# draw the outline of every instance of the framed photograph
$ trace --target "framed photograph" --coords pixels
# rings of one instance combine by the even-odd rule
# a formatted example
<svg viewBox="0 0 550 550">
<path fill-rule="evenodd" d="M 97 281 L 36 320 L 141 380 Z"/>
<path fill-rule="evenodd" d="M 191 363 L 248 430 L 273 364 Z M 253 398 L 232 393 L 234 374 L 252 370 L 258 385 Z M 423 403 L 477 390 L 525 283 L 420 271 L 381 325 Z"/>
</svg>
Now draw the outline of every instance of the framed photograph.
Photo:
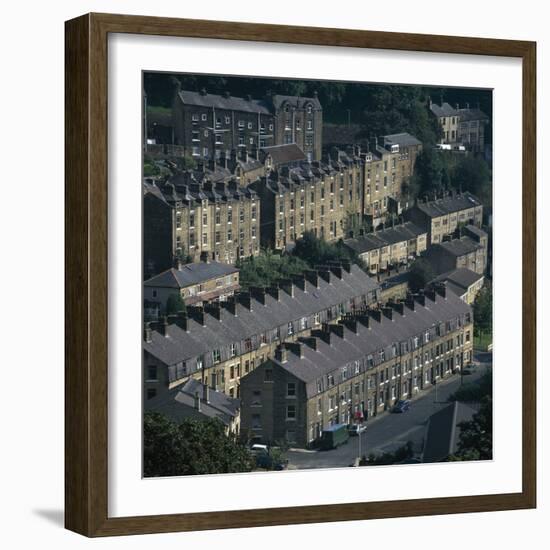
<svg viewBox="0 0 550 550">
<path fill-rule="evenodd" d="M 87 14 L 66 24 L 66 527 L 89 537 L 534 508 L 536 504 L 536 373 L 535 348 L 536 291 L 535 132 L 536 46 L 534 42 L 102 14 Z"/>
</svg>

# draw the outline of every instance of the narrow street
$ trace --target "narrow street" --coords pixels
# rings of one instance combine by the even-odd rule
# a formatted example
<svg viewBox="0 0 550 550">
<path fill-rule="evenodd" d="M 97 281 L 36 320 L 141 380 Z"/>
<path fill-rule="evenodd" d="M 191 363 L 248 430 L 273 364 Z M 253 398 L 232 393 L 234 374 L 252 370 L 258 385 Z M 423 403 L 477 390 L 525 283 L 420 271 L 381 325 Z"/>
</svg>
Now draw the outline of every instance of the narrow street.
<svg viewBox="0 0 550 550">
<path fill-rule="evenodd" d="M 344 467 L 352 465 L 355 459 L 360 456 L 372 453 L 377 454 L 388 451 L 392 451 L 412 440 L 416 453 L 421 449 L 427 419 L 433 414 L 448 404 L 447 398 L 460 387 L 461 377 L 457 375 L 438 384 L 435 389 L 427 390 L 411 400 L 411 408 L 406 412 L 401 414 L 384 413 L 373 419 L 369 419 L 367 430 L 359 436 L 351 437 L 347 443 L 336 449 L 327 451 L 291 450 L 286 454 L 289 461 L 289 469 L 302 469 Z M 477 380 L 486 372 L 487 368 L 491 366 L 492 358 L 491 354 L 486 353 L 475 356 L 478 366 L 476 372 L 464 377 L 464 384 Z"/>
</svg>

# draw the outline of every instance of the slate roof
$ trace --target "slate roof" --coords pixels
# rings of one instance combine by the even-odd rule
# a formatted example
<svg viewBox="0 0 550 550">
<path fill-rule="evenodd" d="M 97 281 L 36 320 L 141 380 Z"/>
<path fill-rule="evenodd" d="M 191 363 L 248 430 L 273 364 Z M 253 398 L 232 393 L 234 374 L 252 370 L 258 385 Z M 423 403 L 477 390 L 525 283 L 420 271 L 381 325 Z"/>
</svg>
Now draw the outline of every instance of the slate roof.
<svg viewBox="0 0 550 550">
<path fill-rule="evenodd" d="M 430 217 L 436 217 L 482 205 L 482 203 L 472 194 L 468 192 L 454 195 L 450 195 L 427 202 L 419 202 L 414 206 Z"/>
<path fill-rule="evenodd" d="M 466 268 L 457 268 L 457 269 L 444 273 L 433 279 L 436 281 L 443 281 L 447 282 L 447 287 L 450 287 L 449 283 L 462 289 L 461 295 L 465 291 L 472 285 L 484 277 L 482 274 L 478 274 Z"/>
<path fill-rule="evenodd" d="M 405 306 L 404 315 L 393 311 L 393 321 L 383 316 L 381 322 L 370 318 L 368 327 L 361 322 L 357 322 L 357 334 L 345 326 L 343 339 L 334 333 L 331 334 L 330 344 L 317 337 L 317 350 L 305 343 L 301 344 L 302 357 L 292 351 L 292 345 L 289 346 L 286 363 L 271 358 L 271 361 L 306 383 L 306 390 L 309 397 L 317 393 L 316 388 L 308 384 L 317 381 L 327 374 L 335 371 L 355 360 L 359 360 L 370 354 L 373 354 L 392 345 L 419 335 L 424 331 L 447 321 L 471 312 L 471 308 L 456 295 L 447 292 L 446 299 L 437 294 L 435 302 L 426 295 L 424 307 L 416 301 L 414 311 Z"/>
<path fill-rule="evenodd" d="M 205 326 L 190 318 L 187 322 L 187 332 L 174 323 L 167 326 L 166 337 L 153 329 L 150 342 L 143 341 L 143 349 L 167 365 L 173 365 L 210 352 L 223 346 L 238 342 L 297 320 L 377 290 L 378 284 L 357 266 L 352 265 L 349 273 L 342 268 L 342 279 L 331 273 L 330 283 L 319 276 L 319 289 L 306 280 L 305 291 L 293 284 L 294 293 L 293 297 L 281 288 L 279 301 L 269 294 L 265 294 L 265 305 L 251 297 L 251 310 L 237 301 L 236 306 L 236 316 L 224 307 L 220 310 L 221 320 L 205 312 Z"/>
<path fill-rule="evenodd" d="M 404 132 L 402 133 L 392 134 L 383 136 L 385 144 L 397 144 L 403 147 L 417 146 L 422 144 L 417 138 L 408 133 Z"/>
<path fill-rule="evenodd" d="M 468 230 L 468 231 L 476 235 L 477 237 L 482 238 L 487 237 L 487 232 L 486 232 L 482 229 L 477 227 L 477 226 L 470 224 L 469 224 L 464 227 Z"/>
<path fill-rule="evenodd" d="M 460 122 L 473 121 L 478 121 L 476 120 L 484 121 L 490 119 L 487 115 L 478 108 L 461 108 L 457 111 L 460 118 Z"/>
<path fill-rule="evenodd" d="M 185 90 L 181 90 L 178 94 L 184 104 L 227 110 L 233 110 L 251 113 L 271 114 L 271 110 L 269 105 L 264 99 L 248 99 L 237 97 L 220 95 L 208 93 L 204 95 L 199 92 Z"/>
<path fill-rule="evenodd" d="M 285 144 L 279 145 L 261 148 L 262 152 L 271 156 L 275 165 L 286 164 L 286 163 L 302 161 L 306 158 L 304 153 L 297 144 Z"/>
<path fill-rule="evenodd" d="M 428 424 L 427 423 L 422 456 L 422 462 L 436 462 L 445 461 L 449 455 L 456 453 L 460 435 L 459 423 L 471 420 L 474 415 L 479 411 L 479 405 L 468 404 L 455 401 L 429 417 Z"/>
<path fill-rule="evenodd" d="M 164 414 L 174 421 L 179 422 L 186 418 L 204 419 L 204 417 L 220 419 L 227 427 L 238 414 L 240 407 L 240 400 L 209 388 L 207 403 L 204 399 L 204 384 L 194 379 L 190 379 L 185 383 L 160 394 L 144 402 L 145 410 L 153 410 Z M 196 408 L 195 399 L 195 393 L 199 393 L 200 402 L 200 411 Z"/>
<path fill-rule="evenodd" d="M 283 103 L 287 102 L 294 107 L 299 109 L 303 109 L 309 103 L 311 103 L 315 109 L 322 109 L 321 103 L 317 97 L 310 97 L 292 96 L 276 94 L 271 97 L 271 99 L 273 104 L 276 109 L 280 109 Z"/>
<path fill-rule="evenodd" d="M 207 262 L 201 262 L 185 264 L 179 269 L 172 268 L 153 277 L 144 282 L 144 286 L 153 287 L 178 288 L 182 288 L 209 280 L 215 278 L 239 272 L 239 270 L 231 265 L 213 261 Z"/>
<path fill-rule="evenodd" d="M 427 234 L 426 230 L 419 227 L 411 222 L 406 222 L 392 228 L 388 228 L 379 231 L 355 238 L 344 239 L 344 244 L 359 254 L 374 250 L 400 242 L 415 238 L 422 234 Z"/>
<path fill-rule="evenodd" d="M 435 244 L 430 247 L 427 252 L 428 256 L 432 253 L 436 254 L 442 251 L 454 256 L 459 257 L 474 252 L 483 246 L 469 237 L 463 236 L 461 238 Z"/>
<path fill-rule="evenodd" d="M 445 102 L 441 106 L 433 102 L 430 106 L 431 111 L 433 112 L 435 116 L 440 117 L 458 116 L 458 111 L 454 108 L 449 104 L 450 103 Z"/>
</svg>

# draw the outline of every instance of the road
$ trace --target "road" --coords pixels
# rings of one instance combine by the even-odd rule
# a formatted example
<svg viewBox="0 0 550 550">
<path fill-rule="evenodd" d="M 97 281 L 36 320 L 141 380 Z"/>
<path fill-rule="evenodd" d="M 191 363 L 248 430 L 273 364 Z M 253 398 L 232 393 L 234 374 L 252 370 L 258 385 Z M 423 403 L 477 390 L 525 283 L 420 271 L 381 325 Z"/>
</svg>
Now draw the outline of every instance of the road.
<svg viewBox="0 0 550 550">
<path fill-rule="evenodd" d="M 461 376 L 454 376 L 438 383 L 436 388 L 424 391 L 412 400 L 410 409 L 402 414 L 383 413 L 374 418 L 369 419 L 367 430 L 358 437 L 350 437 L 348 443 L 336 449 L 328 451 L 288 450 L 289 469 L 301 469 L 343 467 L 350 466 L 358 456 L 372 454 L 379 454 L 386 451 L 392 451 L 404 445 L 409 441 L 413 442 L 415 452 L 419 452 L 422 445 L 426 422 L 428 417 L 448 404 L 447 398 L 460 387 Z M 464 384 L 478 379 L 486 372 L 486 368 L 492 365 L 492 358 L 490 353 L 475 355 L 478 367 L 475 373 L 464 377 Z"/>
</svg>

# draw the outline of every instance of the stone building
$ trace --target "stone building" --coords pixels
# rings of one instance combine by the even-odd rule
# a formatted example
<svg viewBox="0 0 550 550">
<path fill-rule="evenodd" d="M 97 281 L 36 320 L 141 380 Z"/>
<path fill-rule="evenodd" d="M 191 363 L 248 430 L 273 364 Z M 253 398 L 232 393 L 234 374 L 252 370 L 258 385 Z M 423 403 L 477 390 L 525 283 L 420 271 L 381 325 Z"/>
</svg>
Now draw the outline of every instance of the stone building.
<svg viewBox="0 0 550 550">
<path fill-rule="evenodd" d="M 461 268 L 465 268 L 479 275 L 484 275 L 487 265 L 487 251 L 486 240 L 480 242 L 468 236 L 464 236 L 448 241 L 442 242 L 429 247 L 423 256 L 430 263 L 437 274 L 441 274 L 450 271 Z"/>
<path fill-rule="evenodd" d="M 280 95 L 268 95 L 261 99 L 233 97 L 228 93 L 221 95 L 207 93 L 205 89 L 197 92 L 180 89 L 176 91 L 172 110 L 174 133 L 176 144 L 183 146 L 186 154 L 195 158 L 215 159 L 221 157 L 224 152 L 228 157 L 231 150 L 256 147 L 261 148 L 275 145 L 296 143 L 305 154 L 308 160 L 319 160 L 321 156 L 322 140 L 322 107 L 316 94 L 312 98 Z"/>
<path fill-rule="evenodd" d="M 223 393 L 213 390 L 198 380 L 190 379 L 187 382 L 170 390 L 154 396 L 144 401 L 144 407 L 146 411 L 158 412 L 166 416 L 174 422 L 179 423 L 186 419 L 202 420 L 217 419 L 224 424 L 227 435 L 232 434 L 238 435 L 240 430 L 240 401 Z M 157 376 L 152 366 L 148 376 L 153 379 Z"/>
<path fill-rule="evenodd" d="M 484 153 L 485 143 L 485 131 L 486 127 L 489 123 L 489 117 L 480 110 L 479 106 L 473 108 L 467 103 L 461 108 L 457 103 L 454 108 L 448 103 L 444 102 L 440 105 L 430 102 L 430 110 L 437 118 L 441 126 L 443 133 L 441 140 L 442 143 L 455 144 L 463 145 L 468 151 Z"/>
<path fill-rule="evenodd" d="M 442 130 L 441 143 L 455 144 L 459 142 L 458 130 L 459 124 L 459 119 L 458 104 L 455 108 L 445 101 L 440 105 L 433 103 L 430 98 L 429 103 L 430 110 L 437 118 Z"/>
<path fill-rule="evenodd" d="M 469 192 L 459 193 L 452 192 L 431 200 L 425 199 L 416 201 L 415 205 L 404 213 L 406 219 L 427 230 L 428 234 L 428 245 L 440 243 L 455 232 L 460 225 L 472 225 L 480 228 L 482 224 L 483 212 L 483 207 L 479 199 Z"/>
<path fill-rule="evenodd" d="M 325 156 L 324 161 L 302 162 L 293 162 L 291 166 L 278 164 L 267 175 L 251 185 L 261 199 L 261 220 L 260 229 L 262 246 L 283 250 L 290 246 L 307 231 L 311 231 L 318 237 L 323 238 L 327 241 L 335 241 L 345 236 L 347 224 L 350 219 L 361 220 L 363 191 L 362 168 L 363 164 L 360 156 L 337 151 L 331 156 Z"/>
<path fill-rule="evenodd" d="M 422 148 L 421 142 L 414 137 L 407 133 L 382 136 L 380 143 L 376 138 L 373 147 L 363 154 L 364 161 L 364 195 L 363 214 L 374 228 L 384 222 L 388 213 L 401 214 L 403 203 L 407 201 L 404 192 L 404 187 L 413 173 L 416 159 Z"/>
<path fill-rule="evenodd" d="M 427 242 L 427 231 L 411 222 L 406 222 L 388 228 L 344 240 L 345 246 L 356 253 L 365 263 L 370 273 L 376 274 L 394 265 L 405 264 L 412 260 L 426 250 Z"/>
<path fill-rule="evenodd" d="M 223 301 L 234 294 L 239 288 L 239 270 L 231 265 L 210 261 L 205 261 L 194 263 L 184 264 L 177 262 L 175 267 L 165 271 L 145 281 L 143 285 L 143 298 L 147 308 L 156 310 L 157 314 L 165 315 L 167 302 L 170 296 L 180 295 L 185 305 L 200 305 L 213 301 Z"/>
<path fill-rule="evenodd" d="M 458 141 L 466 147 L 470 151 L 477 153 L 484 153 L 486 140 L 485 137 L 486 128 L 489 123 L 489 117 L 478 108 L 470 108 L 469 104 L 466 104 L 466 108 L 458 108 L 459 119 L 458 132 Z"/>
<path fill-rule="evenodd" d="M 285 439 L 291 446 L 312 447 L 325 429 L 334 424 L 349 424 L 355 416 L 370 417 L 388 409 L 399 399 L 408 398 L 458 371 L 472 359 L 473 317 L 470 306 L 442 286 L 381 309 L 346 317 L 336 324 L 327 325 L 294 342 L 281 344 L 270 358 L 241 381 L 241 433 L 243 437 L 268 444 Z"/>
<path fill-rule="evenodd" d="M 187 173 L 170 179 L 164 184 L 146 186 L 143 204 L 144 232 L 144 269 L 145 277 L 149 277 L 171 268 L 175 258 L 188 258 L 194 262 L 207 258 L 219 262 L 234 264 L 238 259 L 259 254 L 260 248 L 260 199 L 251 187 L 241 187 L 237 181 L 213 183 L 207 180 L 199 182 Z"/>
<path fill-rule="evenodd" d="M 339 265 L 308 271 L 302 276 L 283 281 L 271 288 L 254 288 L 249 292 L 242 292 L 222 303 L 208 304 L 203 307 L 187 307 L 187 314 L 173 315 L 145 326 L 143 343 L 145 380 L 144 389 L 145 398 L 159 394 L 181 384 L 191 377 L 198 379 L 212 388 L 238 398 L 240 380 L 268 358 L 279 343 L 292 340 L 327 322 L 339 319 L 343 315 L 373 304 L 377 301 L 378 284 L 357 266 L 348 264 L 343 266 Z M 156 375 L 154 381 L 147 374 L 154 371 Z"/>
<path fill-rule="evenodd" d="M 442 274 L 435 278 L 433 282 L 443 282 L 446 286 L 447 290 L 453 292 L 468 304 L 472 305 L 479 292 L 483 287 L 485 278 L 483 274 L 476 273 L 466 268 L 458 268 Z"/>
</svg>

